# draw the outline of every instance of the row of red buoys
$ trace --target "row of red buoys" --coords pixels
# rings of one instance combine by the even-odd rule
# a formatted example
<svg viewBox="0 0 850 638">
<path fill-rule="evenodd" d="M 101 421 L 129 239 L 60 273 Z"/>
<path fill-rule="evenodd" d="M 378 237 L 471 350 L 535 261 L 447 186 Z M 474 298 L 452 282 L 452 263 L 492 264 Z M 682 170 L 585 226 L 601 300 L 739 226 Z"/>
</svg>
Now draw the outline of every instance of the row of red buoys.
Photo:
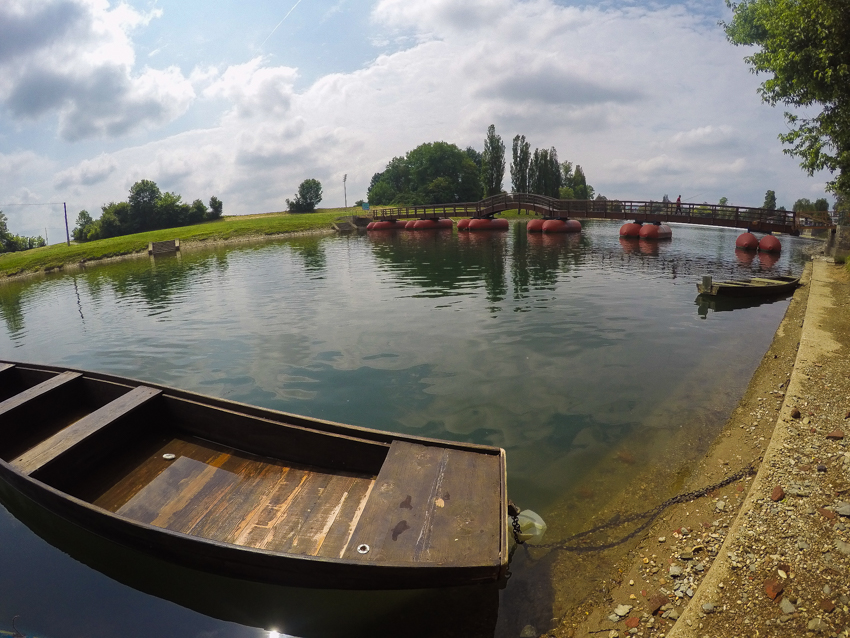
<svg viewBox="0 0 850 638">
<path fill-rule="evenodd" d="M 656 239 L 660 240 L 667 239 L 672 239 L 672 230 L 667 224 L 643 224 L 631 222 L 623 225 L 620 229 L 619 233 L 621 237 L 637 237 L 645 239 Z"/>
<path fill-rule="evenodd" d="M 399 220 L 388 220 L 374 221 L 369 223 L 366 228 L 368 230 L 390 230 L 405 229 L 409 230 L 432 229 L 450 229 L 454 226 L 452 220 L 447 218 L 439 219 L 418 219 L 405 221 Z"/>
<path fill-rule="evenodd" d="M 537 218 L 529 221 L 527 225 L 527 232 L 531 233 L 535 232 L 552 233 L 572 233 L 581 232 L 582 227 L 579 221 L 571 219 L 566 220 L 560 219 L 541 219 Z"/>
<path fill-rule="evenodd" d="M 507 219 L 479 218 L 473 218 L 471 219 L 460 219 L 457 225 L 458 230 L 476 231 L 481 230 L 509 230 L 509 223 Z"/>
<path fill-rule="evenodd" d="M 777 238 L 772 235 L 766 235 L 759 240 L 751 232 L 747 232 L 740 235 L 736 241 L 736 249 L 751 251 L 772 252 L 778 253 L 781 252 L 781 244 Z"/>
</svg>

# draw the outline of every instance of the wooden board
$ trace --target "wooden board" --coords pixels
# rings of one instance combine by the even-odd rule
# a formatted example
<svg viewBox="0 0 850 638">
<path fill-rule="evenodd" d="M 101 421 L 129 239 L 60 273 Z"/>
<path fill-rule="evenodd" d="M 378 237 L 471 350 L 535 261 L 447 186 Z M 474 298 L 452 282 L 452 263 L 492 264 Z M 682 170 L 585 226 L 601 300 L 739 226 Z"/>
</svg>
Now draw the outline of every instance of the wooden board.
<svg viewBox="0 0 850 638">
<path fill-rule="evenodd" d="M 499 457 L 395 441 L 392 446 L 343 557 L 354 560 L 397 563 L 479 564 L 498 563 L 501 543 L 501 530 L 499 517 L 501 493 Z M 362 554 L 357 548 L 367 545 L 370 549 Z"/>
<path fill-rule="evenodd" d="M 334 473 L 304 466 L 290 467 L 275 460 L 258 457 L 227 448 L 210 449 L 204 443 L 175 441 L 165 446 L 96 502 L 127 518 L 167 529 L 221 542 L 294 554 L 338 556 L 354 528 L 352 520 L 360 511 L 374 481 L 374 477 L 344 472 Z M 163 450 L 174 450 L 180 455 L 163 468 L 158 458 Z M 146 484 L 141 486 L 138 476 L 145 476 Z"/>
<path fill-rule="evenodd" d="M 126 415 L 160 394 L 160 390 L 140 386 L 65 428 L 12 461 L 11 465 L 24 474 L 31 474 L 67 451 L 96 432 Z"/>
<path fill-rule="evenodd" d="M 9 413 L 25 405 L 29 402 L 43 397 L 53 391 L 72 381 L 81 377 L 82 375 L 76 372 L 62 372 L 54 377 L 24 391 L 0 403 L 0 417 Z"/>
</svg>

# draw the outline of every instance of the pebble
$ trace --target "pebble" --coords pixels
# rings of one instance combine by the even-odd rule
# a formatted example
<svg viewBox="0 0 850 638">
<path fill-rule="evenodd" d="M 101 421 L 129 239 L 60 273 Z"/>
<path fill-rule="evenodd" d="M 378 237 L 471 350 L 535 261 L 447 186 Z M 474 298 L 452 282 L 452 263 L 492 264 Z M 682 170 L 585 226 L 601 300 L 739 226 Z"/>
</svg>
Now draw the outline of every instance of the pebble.
<svg viewBox="0 0 850 638">
<path fill-rule="evenodd" d="M 711 603 L 706 603 L 702 605 L 702 607 L 703 611 L 707 614 L 712 613 L 715 611 L 715 606 Z"/>
<path fill-rule="evenodd" d="M 538 633 L 535 627 L 529 624 L 522 628 L 520 635 L 520 638 L 537 638 Z"/>
<path fill-rule="evenodd" d="M 820 618 L 817 617 L 811 620 L 810 620 L 807 626 L 807 630 L 815 632 L 821 632 L 825 630 L 826 626 Z"/>
<path fill-rule="evenodd" d="M 669 569 L 669 575 L 672 577 L 677 577 L 681 576 L 683 572 L 682 568 L 676 565 L 671 565 Z"/>
<path fill-rule="evenodd" d="M 724 501 L 718 501 L 715 506 L 716 510 L 720 512 L 724 511 L 726 505 Z"/>
<path fill-rule="evenodd" d="M 777 502 L 783 499 L 785 495 L 784 489 L 778 485 L 773 488 L 770 497 L 772 501 Z"/>
<path fill-rule="evenodd" d="M 633 606 L 629 605 L 622 604 L 617 606 L 614 610 L 614 614 L 620 617 L 624 617 L 629 613 Z"/>
<path fill-rule="evenodd" d="M 840 539 L 836 539 L 835 544 L 836 547 L 842 554 L 850 556 L 850 543 L 845 542 Z"/>
<path fill-rule="evenodd" d="M 833 509 L 836 513 L 842 516 L 846 516 L 850 517 L 850 503 L 840 503 Z"/>
<path fill-rule="evenodd" d="M 783 598 L 780 604 L 780 608 L 784 614 L 789 615 L 795 612 L 796 608 L 787 598 Z"/>
</svg>

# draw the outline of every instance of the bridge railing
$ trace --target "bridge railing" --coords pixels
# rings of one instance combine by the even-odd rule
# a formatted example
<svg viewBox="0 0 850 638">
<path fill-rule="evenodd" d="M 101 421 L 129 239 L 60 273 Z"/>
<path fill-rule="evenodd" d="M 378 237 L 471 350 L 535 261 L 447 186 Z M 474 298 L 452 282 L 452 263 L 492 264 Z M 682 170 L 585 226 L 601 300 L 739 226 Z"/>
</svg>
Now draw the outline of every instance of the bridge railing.
<svg viewBox="0 0 850 638">
<path fill-rule="evenodd" d="M 502 193 L 477 202 L 373 209 L 373 218 L 390 219 L 426 217 L 489 217 L 507 210 L 524 210 L 548 217 L 615 219 L 633 219 L 637 221 L 679 221 L 690 223 L 760 229 L 767 231 L 797 232 L 797 215 L 793 212 L 741 206 L 654 201 L 601 199 L 587 200 L 567 200 L 527 193 Z"/>
</svg>

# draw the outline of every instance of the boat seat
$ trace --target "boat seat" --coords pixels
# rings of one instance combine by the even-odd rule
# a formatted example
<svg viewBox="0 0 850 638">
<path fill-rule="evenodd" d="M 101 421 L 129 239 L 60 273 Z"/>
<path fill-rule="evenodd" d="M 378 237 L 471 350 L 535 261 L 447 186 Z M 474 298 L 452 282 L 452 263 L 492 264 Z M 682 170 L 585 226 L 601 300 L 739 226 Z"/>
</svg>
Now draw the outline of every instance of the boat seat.
<svg viewBox="0 0 850 638">
<path fill-rule="evenodd" d="M 79 443 L 110 424 L 127 415 L 160 394 L 161 390 L 144 386 L 139 386 L 77 421 L 29 450 L 10 463 L 16 469 L 27 476 L 34 473 Z M 18 397 L 13 397 L 10 402 Z"/>
<path fill-rule="evenodd" d="M 396 440 L 392 443 L 385 462 L 378 475 L 357 527 L 340 557 L 364 562 L 454 564 L 486 563 L 499 555 L 501 529 L 500 524 L 500 457 L 462 450 L 429 446 Z"/>
<path fill-rule="evenodd" d="M 14 368 L 14 364 L 6 363 L 0 363 L 0 375 Z"/>
<path fill-rule="evenodd" d="M 15 395 L 0 403 L 0 418 L 38 399 L 42 398 L 61 387 L 81 377 L 81 373 L 67 371 L 59 374 L 20 393 Z"/>
</svg>

